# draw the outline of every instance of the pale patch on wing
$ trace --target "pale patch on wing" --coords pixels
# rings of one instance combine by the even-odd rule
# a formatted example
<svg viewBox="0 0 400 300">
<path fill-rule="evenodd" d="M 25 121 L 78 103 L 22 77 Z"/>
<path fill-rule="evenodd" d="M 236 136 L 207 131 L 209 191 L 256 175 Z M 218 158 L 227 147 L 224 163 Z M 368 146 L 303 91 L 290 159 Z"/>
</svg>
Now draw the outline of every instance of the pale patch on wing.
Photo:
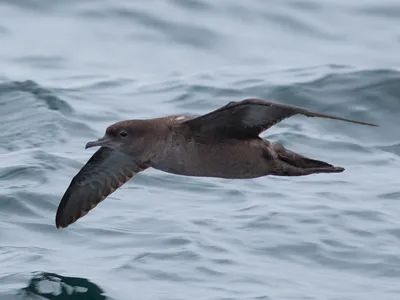
<svg viewBox="0 0 400 300">
<path fill-rule="evenodd" d="M 178 124 L 184 122 L 193 118 L 194 117 L 189 116 L 179 115 L 174 115 L 166 117 L 167 122 L 171 124 L 178 123 Z"/>
</svg>

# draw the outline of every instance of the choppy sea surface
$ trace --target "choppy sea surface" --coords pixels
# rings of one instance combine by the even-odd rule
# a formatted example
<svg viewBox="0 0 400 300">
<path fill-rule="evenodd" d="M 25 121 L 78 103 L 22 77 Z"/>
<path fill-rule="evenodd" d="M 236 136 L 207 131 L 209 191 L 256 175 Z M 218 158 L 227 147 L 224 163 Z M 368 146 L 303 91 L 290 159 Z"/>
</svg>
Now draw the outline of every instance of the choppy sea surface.
<svg viewBox="0 0 400 300">
<path fill-rule="evenodd" d="M 0 299 L 112 299 L 130 300 L 245 299 L 264 300 L 297 299 L 400 300 L 400 51 L 400 2 L 396 0 L 366 1 L 300 0 L 242 1 L 238 0 L 100 1 L 0 0 Z M 57 206 L 70 181 L 96 149 L 83 150 L 86 142 L 102 136 L 106 127 L 119 120 L 149 118 L 174 114 L 201 114 L 246 97 L 258 97 L 306 107 L 317 111 L 379 124 L 378 129 L 329 120 L 293 117 L 268 130 L 263 136 L 307 156 L 345 167 L 345 172 L 337 174 L 320 174 L 303 177 L 267 177 L 245 180 L 185 177 L 150 170 L 140 173 L 78 222 L 63 230 L 56 229 L 54 219 Z"/>
</svg>

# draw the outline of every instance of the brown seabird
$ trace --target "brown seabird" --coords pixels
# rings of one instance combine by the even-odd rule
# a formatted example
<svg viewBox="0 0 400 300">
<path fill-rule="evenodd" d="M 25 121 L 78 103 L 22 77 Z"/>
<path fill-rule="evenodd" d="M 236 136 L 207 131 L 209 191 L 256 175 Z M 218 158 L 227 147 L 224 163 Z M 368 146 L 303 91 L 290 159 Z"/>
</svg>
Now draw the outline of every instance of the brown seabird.
<svg viewBox="0 0 400 300">
<path fill-rule="evenodd" d="M 230 179 L 254 178 L 268 175 L 285 176 L 300 176 L 318 173 L 337 173 L 345 170 L 341 167 L 337 167 L 322 161 L 308 158 L 284 148 L 280 143 L 268 141 L 259 137 L 261 133 L 282 120 L 298 114 L 307 116 L 332 119 L 371 126 L 378 125 L 318 113 L 299 107 L 270 102 L 260 99 L 247 99 L 237 102 L 233 101 L 214 111 L 198 117 L 180 116 L 172 116 L 143 120 L 128 120 L 115 123 L 107 128 L 104 136 L 96 141 L 88 142 L 85 148 L 101 146 L 72 180 L 59 205 L 55 221 L 57 228 L 65 228 L 84 216 L 108 196 L 138 173 L 150 167 L 170 173 L 189 176 L 216 177 Z"/>
</svg>

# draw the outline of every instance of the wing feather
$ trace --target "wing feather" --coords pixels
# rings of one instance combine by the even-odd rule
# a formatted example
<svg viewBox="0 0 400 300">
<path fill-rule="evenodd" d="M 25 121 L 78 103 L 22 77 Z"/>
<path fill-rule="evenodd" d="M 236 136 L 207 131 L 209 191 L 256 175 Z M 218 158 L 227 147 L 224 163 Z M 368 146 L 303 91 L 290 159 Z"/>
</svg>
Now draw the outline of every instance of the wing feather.
<svg viewBox="0 0 400 300">
<path fill-rule="evenodd" d="M 207 114 L 183 122 L 196 132 L 207 134 L 215 134 L 239 138 L 257 137 L 262 132 L 268 129 L 279 122 L 292 116 L 300 114 L 309 117 L 317 117 L 344 121 L 364 125 L 373 126 L 377 126 L 376 124 L 368 123 L 334 116 L 320 113 L 313 112 L 304 108 L 267 101 L 260 99 L 252 98 L 254 99 L 247 99 L 237 102 L 233 101 L 218 109 Z"/>
<path fill-rule="evenodd" d="M 139 166 L 131 157 L 121 152 L 108 148 L 102 147 L 93 154 L 93 155 L 72 180 L 70 184 L 62 198 L 57 210 L 55 222 L 57 228 L 64 228 L 75 222 L 84 216 L 108 196 L 125 183 L 130 180 L 133 176 L 148 167 L 143 165 Z"/>
</svg>

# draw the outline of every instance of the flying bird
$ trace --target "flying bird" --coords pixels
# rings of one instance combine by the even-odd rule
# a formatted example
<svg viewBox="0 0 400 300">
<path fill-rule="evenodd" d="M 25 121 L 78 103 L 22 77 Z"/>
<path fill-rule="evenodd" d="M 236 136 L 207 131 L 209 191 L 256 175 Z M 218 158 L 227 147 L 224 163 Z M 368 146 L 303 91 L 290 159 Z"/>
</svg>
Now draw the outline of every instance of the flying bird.
<svg viewBox="0 0 400 300">
<path fill-rule="evenodd" d="M 185 176 L 216 177 L 230 179 L 254 178 L 268 175 L 285 176 L 301 176 L 319 173 L 336 173 L 343 172 L 344 168 L 335 166 L 323 161 L 312 159 L 288 150 L 278 142 L 272 142 L 259 137 L 261 133 L 281 121 L 295 115 L 300 115 L 345 121 L 362 125 L 375 126 L 379 125 L 319 113 L 295 106 L 281 104 L 260 99 L 245 99 L 241 101 L 233 101 L 222 107 L 209 113 L 197 117 L 183 116 L 169 116 L 151 119 L 121 121 L 109 126 L 102 138 L 87 143 L 85 148 L 100 147 L 73 178 L 58 206 L 55 221 L 57 228 L 65 228 L 84 216 L 108 196 L 138 173 L 151 167 L 166 172 Z"/>
</svg>

